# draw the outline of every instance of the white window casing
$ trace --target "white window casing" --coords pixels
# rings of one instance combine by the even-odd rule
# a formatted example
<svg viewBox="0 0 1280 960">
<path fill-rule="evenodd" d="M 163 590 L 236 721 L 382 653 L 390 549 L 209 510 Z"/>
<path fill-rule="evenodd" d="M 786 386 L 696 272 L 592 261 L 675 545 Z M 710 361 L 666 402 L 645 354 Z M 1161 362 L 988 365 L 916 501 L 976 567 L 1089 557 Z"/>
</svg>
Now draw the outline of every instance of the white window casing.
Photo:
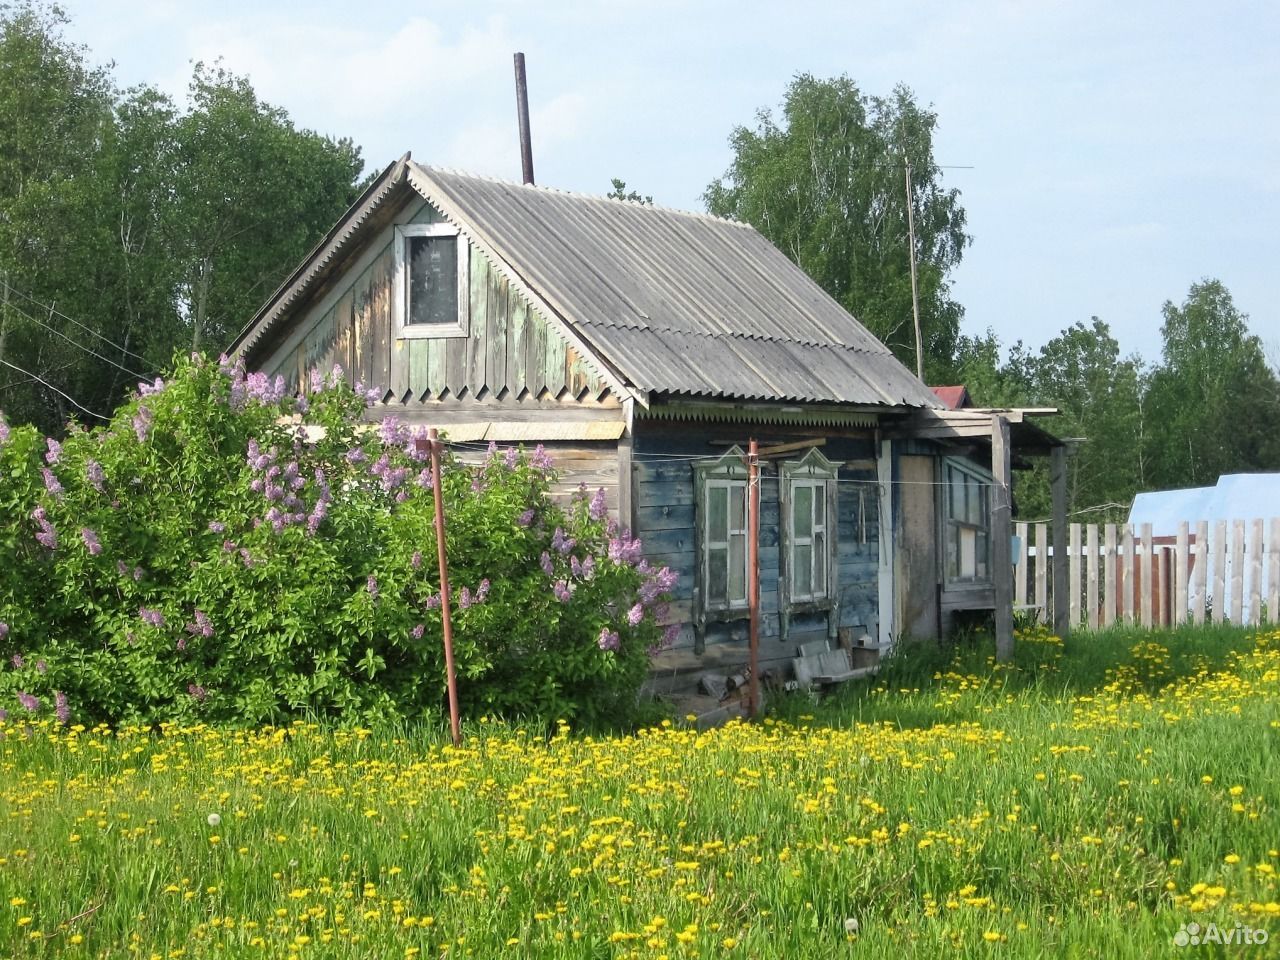
<svg viewBox="0 0 1280 960">
<path fill-rule="evenodd" d="M 395 226 L 392 287 L 393 295 L 393 320 L 397 339 L 466 337 L 469 333 L 469 244 L 456 227 L 446 223 L 412 223 Z M 416 244 L 423 247 L 419 255 L 426 255 L 437 244 L 451 243 L 450 247 L 437 247 L 437 257 L 451 251 L 456 260 L 456 270 L 449 270 L 451 276 L 456 273 L 456 286 L 448 288 L 436 308 L 443 307 L 445 316 L 413 323 L 415 313 L 423 317 L 432 317 L 432 305 L 428 302 L 415 302 L 415 298 L 433 297 L 432 278 L 425 265 L 418 263 L 416 276 L 412 249 Z M 456 294 L 456 300 L 449 297 L 449 293 Z"/>
</svg>

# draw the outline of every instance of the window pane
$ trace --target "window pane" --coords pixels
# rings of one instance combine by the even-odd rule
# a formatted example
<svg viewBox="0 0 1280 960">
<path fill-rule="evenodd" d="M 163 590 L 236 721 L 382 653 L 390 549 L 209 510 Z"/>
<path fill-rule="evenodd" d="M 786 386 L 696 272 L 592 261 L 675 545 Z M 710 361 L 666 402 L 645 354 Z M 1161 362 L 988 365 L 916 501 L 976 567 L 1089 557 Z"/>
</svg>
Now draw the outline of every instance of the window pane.
<svg viewBox="0 0 1280 960">
<path fill-rule="evenodd" d="M 822 597 L 826 595 L 826 571 L 825 536 L 820 533 L 815 536 L 813 547 L 813 583 L 812 592 L 815 597 Z"/>
<path fill-rule="evenodd" d="M 793 555 L 795 562 L 794 569 L 793 588 L 797 597 L 808 597 L 812 592 L 813 570 L 811 546 L 800 546 L 795 549 Z"/>
<path fill-rule="evenodd" d="M 707 532 L 709 542 L 725 542 L 728 538 L 728 488 L 721 486 L 708 486 L 706 491 L 707 503 Z"/>
<path fill-rule="evenodd" d="M 813 488 L 808 486 L 794 486 L 793 491 L 793 529 L 796 537 L 806 539 L 812 536 L 813 528 Z"/>
<path fill-rule="evenodd" d="M 733 482 L 729 489 L 729 513 L 728 517 L 730 529 L 741 530 L 746 529 L 746 515 L 745 498 L 746 484 L 742 482 Z"/>
<path fill-rule="evenodd" d="M 954 579 L 959 577 L 959 528 L 951 524 L 947 529 L 946 544 L 946 568 L 948 578 Z"/>
<path fill-rule="evenodd" d="M 953 468 L 949 469 L 950 518 L 958 520 L 964 520 L 964 496 L 963 475 Z"/>
<path fill-rule="evenodd" d="M 728 581 L 728 596 L 731 601 L 744 601 L 747 593 L 746 584 L 746 537 L 741 534 L 735 534 L 730 538 Z"/>
<path fill-rule="evenodd" d="M 825 487 L 815 488 L 814 509 L 814 523 L 815 527 L 821 527 L 825 525 Z"/>
<path fill-rule="evenodd" d="M 973 578 L 976 573 L 976 531 L 971 528 L 960 528 L 960 577 L 965 578 Z"/>
<path fill-rule="evenodd" d="M 728 585 L 727 552 L 726 548 L 709 548 L 707 555 L 707 600 L 708 604 L 724 603 L 727 598 L 727 589 Z"/>
<path fill-rule="evenodd" d="M 989 578 L 989 534 L 985 531 L 978 531 L 976 547 L 976 577 L 984 579 Z"/>
<path fill-rule="evenodd" d="M 408 324 L 455 324 L 459 322 L 458 303 L 458 241 L 456 237 L 412 236 L 407 238 L 409 279 Z"/>
<path fill-rule="evenodd" d="M 967 504 L 967 518 L 968 522 L 976 525 L 980 523 L 979 489 L 981 489 L 976 478 L 972 477 L 968 477 L 966 482 Z"/>
</svg>

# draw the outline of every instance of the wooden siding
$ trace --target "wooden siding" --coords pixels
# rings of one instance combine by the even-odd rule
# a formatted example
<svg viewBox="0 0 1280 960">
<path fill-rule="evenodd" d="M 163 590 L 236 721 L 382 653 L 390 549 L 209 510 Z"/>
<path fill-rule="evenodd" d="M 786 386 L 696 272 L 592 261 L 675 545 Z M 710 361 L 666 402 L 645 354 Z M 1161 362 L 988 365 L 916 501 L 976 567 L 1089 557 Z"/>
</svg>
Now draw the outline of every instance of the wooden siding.
<svg viewBox="0 0 1280 960">
<path fill-rule="evenodd" d="M 616 518 L 618 505 L 618 463 L 616 442 L 549 442 L 542 444 L 552 460 L 558 479 L 551 489 L 553 500 L 566 505 L 584 483 L 591 494 L 602 487 L 605 491 L 606 503 L 612 515 Z M 458 459 L 468 463 L 480 463 L 488 457 L 487 452 L 481 449 L 463 449 L 458 452 Z M 499 444 L 500 448 L 510 444 Z"/>
<path fill-rule="evenodd" d="M 283 374 L 291 390 L 306 391 L 310 369 L 329 370 L 340 364 L 350 380 L 380 390 L 387 404 L 408 406 L 441 401 L 527 402 L 618 406 L 618 401 L 577 352 L 476 248 L 469 246 L 470 282 L 467 299 L 470 335 L 435 339 L 398 337 L 393 309 L 394 229 L 388 226 L 349 267 L 349 275 L 330 287 L 321 301 L 302 312 L 295 331 L 262 366 L 270 375 Z M 398 218 L 398 222 L 436 222 L 440 217 L 429 204 Z"/>
<path fill-rule="evenodd" d="M 632 458 L 635 527 L 650 563 L 668 566 L 679 575 L 668 620 L 683 627 L 673 647 L 655 657 L 651 687 L 662 693 L 693 687 L 702 671 L 735 672 L 745 665 L 748 655 L 746 610 L 734 619 L 707 622 L 704 630 L 696 627 L 697 549 L 694 469 L 691 460 L 662 458 L 719 455 L 727 448 L 709 444 L 710 439 L 746 440 L 726 432 L 743 430 L 721 424 L 660 425 L 638 421 Z M 842 464 L 838 479 L 842 481 L 837 499 L 838 626 L 872 628 L 876 620 L 879 535 L 878 502 L 872 444 L 867 440 L 830 437 L 821 449 L 825 456 Z M 781 580 L 778 475 L 774 465 L 762 475 L 760 541 L 762 631 L 760 651 L 761 670 L 787 667 L 799 643 L 828 637 L 830 624 L 827 612 L 792 612 L 787 625 L 780 616 Z M 771 437 L 759 430 L 755 433 L 763 446 L 804 438 L 802 431 Z"/>
</svg>

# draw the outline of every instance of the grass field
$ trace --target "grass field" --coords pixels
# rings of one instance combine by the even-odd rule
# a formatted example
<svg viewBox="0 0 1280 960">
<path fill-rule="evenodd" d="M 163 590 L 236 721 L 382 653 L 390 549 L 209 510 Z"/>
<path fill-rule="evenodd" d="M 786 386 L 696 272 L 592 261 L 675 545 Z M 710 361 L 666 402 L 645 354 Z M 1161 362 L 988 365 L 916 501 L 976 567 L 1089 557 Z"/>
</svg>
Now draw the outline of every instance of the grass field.
<svg viewBox="0 0 1280 960">
<path fill-rule="evenodd" d="M 1207 629 L 1161 634 L 1112 633 L 1063 645 L 1043 634 L 1020 638 L 1017 663 L 997 669 L 982 642 L 947 651 L 920 650 L 887 666 L 881 678 L 816 706 L 803 699 L 778 703 L 770 721 L 700 733 L 669 725 L 618 739 L 561 731 L 550 739 L 500 724 L 472 723 L 465 748 L 456 751 L 432 735 L 397 736 L 303 726 L 261 731 L 167 730 L 163 734 L 5 725 L 0 743 L 0 957 L 630 957 L 1185 956 L 1172 939 L 1185 922 L 1269 930 L 1273 944 L 1208 949 L 1262 956 L 1280 944 L 1280 775 L 1280 634 Z"/>
</svg>

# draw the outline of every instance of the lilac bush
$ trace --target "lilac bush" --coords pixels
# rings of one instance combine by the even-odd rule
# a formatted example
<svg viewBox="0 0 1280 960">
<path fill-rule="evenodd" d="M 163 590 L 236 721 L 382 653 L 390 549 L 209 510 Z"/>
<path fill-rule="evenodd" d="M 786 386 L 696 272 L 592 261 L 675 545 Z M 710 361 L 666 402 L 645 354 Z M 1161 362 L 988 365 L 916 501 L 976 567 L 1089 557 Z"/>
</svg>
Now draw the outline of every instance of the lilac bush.
<svg viewBox="0 0 1280 960">
<path fill-rule="evenodd" d="M 446 454 L 439 477 L 432 475 L 425 429 L 389 419 L 370 430 L 366 412 L 378 394 L 347 386 L 340 370 L 311 373 L 307 397 L 288 397 L 283 380 L 195 357 L 178 362 L 173 375 L 143 386 L 104 428 L 71 431 L 61 443 L 0 420 L 0 663 L 0 710 L 46 713 L 60 720 L 276 722 L 302 714 L 362 723 L 440 714 L 444 700 L 441 593 L 435 561 L 433 494 L 438 482 L 446 504 L 456 663 L 466 712 L 615 723 L 633 711 L 651 651 L 665 643 L 661 623 L 674 576 L 643 561 L 640 544 L 609 519 L 603 492 L 582 490 L 565 506 L 552 501 L 553 466 L 545 451 L 492 447 L 481 463 L 467 465 Z"/>
</svg>

